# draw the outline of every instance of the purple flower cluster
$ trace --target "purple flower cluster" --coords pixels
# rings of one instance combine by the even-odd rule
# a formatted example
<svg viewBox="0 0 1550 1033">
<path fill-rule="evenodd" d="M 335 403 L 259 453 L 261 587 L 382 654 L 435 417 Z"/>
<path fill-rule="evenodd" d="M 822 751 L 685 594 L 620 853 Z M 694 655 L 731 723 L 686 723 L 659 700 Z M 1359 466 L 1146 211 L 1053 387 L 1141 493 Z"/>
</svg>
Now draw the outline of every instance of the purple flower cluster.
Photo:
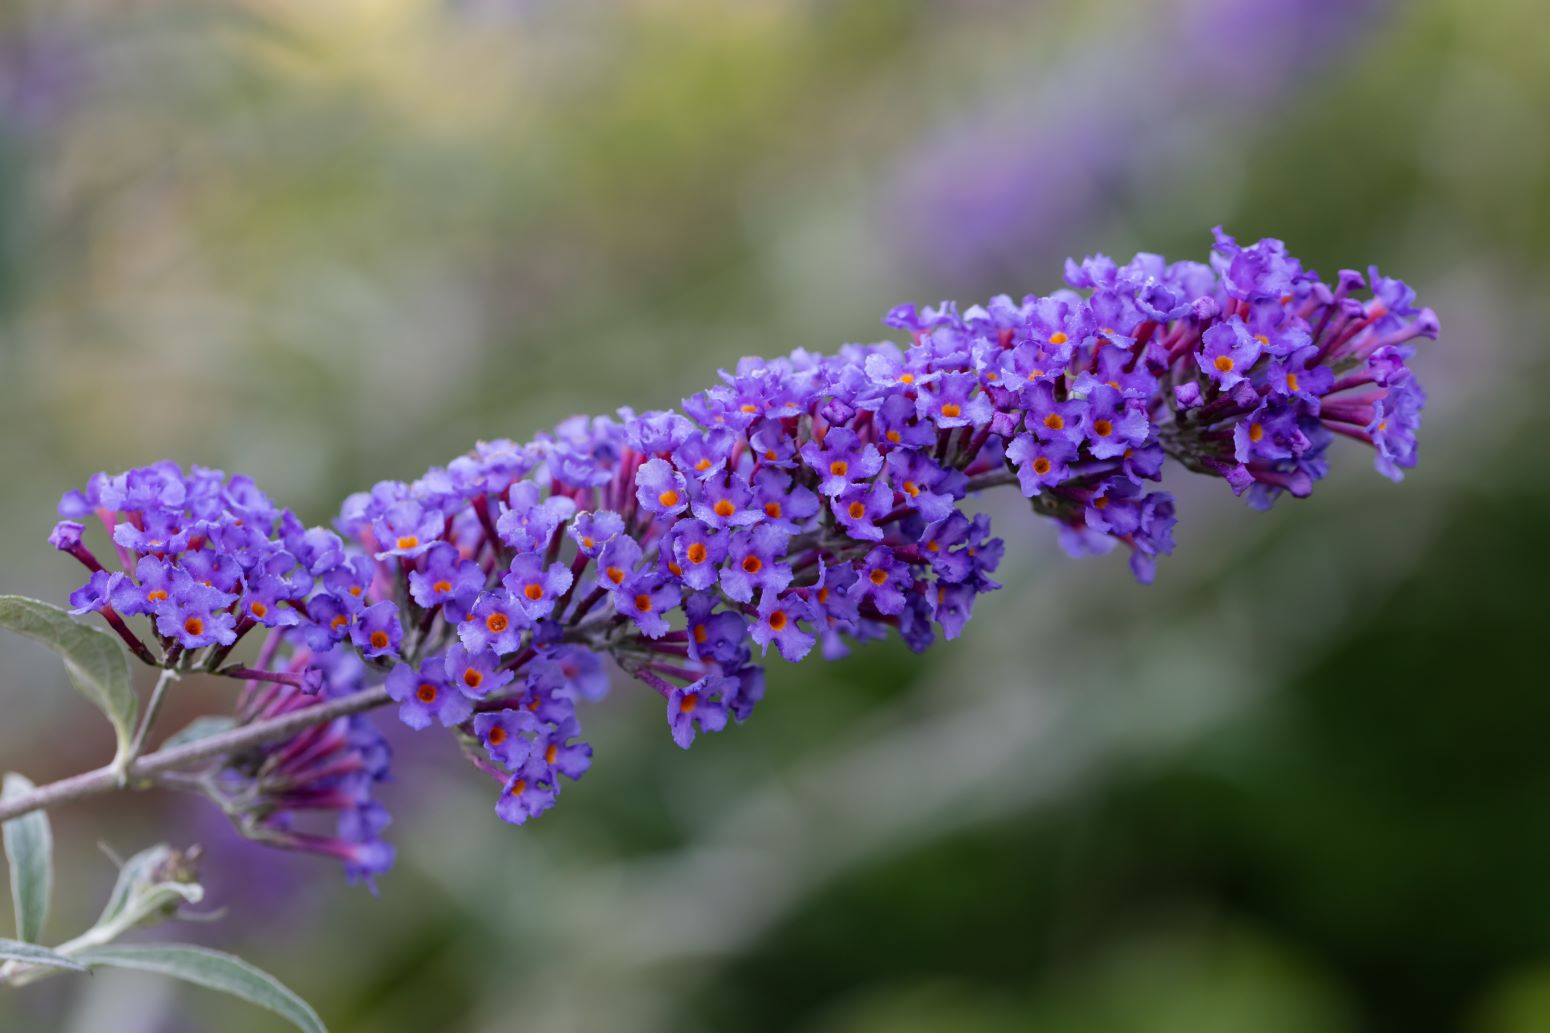
<svg viewBox="0 0 1550 1033">
<path fill-rule="evenodd" d="M 364 715 L 355 714 L 312 726 L 292 737 L 237 756 L 219 776 L 218 789 L 224 808 L 239 817 L 239 827 L 248 837 L 271 846 L 319 854 L 342 862 L 350 879 L 368 881 L 391 868 L 395 852 L 380 836 L 390 819 L 387 810 L 372 797 L 377 784 L 388 779 L 390 750 L 386 741 Z M 302 647 L 284 664 L 288 674 L 311 669 L 322 675 L 319 692 L 307 692 L 267 676 L 246 681 L 237 708 L 239 722 L 245 724 L 317 706 L 324 700 L 350 695 L 365 687 L 367 668 L 354 652 L 342 646 L 316 657 Z M 333 828 L 312 829 L 309 824 L 333 818 Z"/>
<path fill-rule="evenodd" d="M 971 307 L 895 308 L 885 320 L 909 340 L 741 363 L 676 411 L 572 419 L 529 443 L 489 442 L 410 483 L 384 482 L 345 501 L 333 532 L 303 528 L 239 479 L 163 466 L 95 480 L 84 495 L 67 497 L 63 515 L 100 514 L 118 546 L 124 572 L 107 574 L 81 544 L 79 523 L 61 523 L 54 540 L 94 571 L 73 602 L 122 625 L 124 613 L 152 616 L 165 663 L 204 649 L 202 668 L 256 680 L 263 706 L 304 706 L 310 692 L 380 669 L 405 725 L 453 729 L 472 765 L 501 783 L 496 813 L 516 824 L 542 813 L 592 762 L 577 707 L 606 695 L 609 660 L 662 696 L 672 737 L 680 746 L 748 717 L 764 693 L 763 657 L 841 656 L 851 642 L 897 633 L 916 651 L 961 632 L 979 595 L 992 590 L 1003 543 L 961 505 L 981 489 L 1015 482 L 1076 555 L 1124 547 L 1141 581 L 1172 548 L 1173 498 L 1154 489 L 1166 457 L 1222 479 L 1257 505 L 1308 492 L 1326 470 L 1325 451 L 1335 433 L 1372 444 L 1381 471 L 1395 478 L 1415 461 L 1415 434 L 1424 396 L 1406 365 L 1415 337 L 1436 336 L 1437 321 L 1399 280 L 1345 271 L 1327 285 L 1272 239 L 1245 248 L 1220 232 L 1209 265 L 1142 254 L 1122 266 L 1100 255 L 1067 265 L 1068 290 Z M 279 748 L 282 788 L 253 771 L 268 829 L 292 845 L 324 850 L 271 821 L 321 798 L 353 815 L 349 831 L 325 849 L 365 873 L 385 862 L 365 788 L 383 773 L 354 723 L 330 728 L 322 771 L 349 777 L 343 787 L 320 781 L 311 743 Z M 220 667 L 233 642 L 260 624 L 273 631 L 257 669 Z"/>
</svg>

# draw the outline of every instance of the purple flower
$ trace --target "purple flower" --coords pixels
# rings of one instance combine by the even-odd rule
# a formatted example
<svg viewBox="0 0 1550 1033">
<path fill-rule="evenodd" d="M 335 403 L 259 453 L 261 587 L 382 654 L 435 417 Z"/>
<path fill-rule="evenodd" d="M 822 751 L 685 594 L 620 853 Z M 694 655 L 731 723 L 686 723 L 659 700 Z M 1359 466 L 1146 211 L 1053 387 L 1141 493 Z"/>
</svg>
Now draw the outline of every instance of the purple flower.
<svg viewBox="0 0 1550 1033">
<path fill-rule="evenodd" d="M 451 646 L 447 651 L 444 662 L 444 668 L 447 680 L 472 700 L 480 700 L 509 683 L 514 675 L 502 665 L 500 657 L 487 650 L 469 650 L 459 642 Z"/>
<path fill-rule="evenodd" d="M 1056 400 L 1052 383 L 1041 381 L 1024 394 L 1026 410 L 1025 424 L 1042 442 L 1063 439 L 1074 445 L 1080 444 L 1084 437 L 1082 422 L 1085 410 L 1080 402 Z"/>
<path fill-rule="evenodd" d="M 1105 384 L 1095 387 L 1087 397 L 1087 412 L 1084 424 L 1089 450 L 1094 458 L 1107 459 L 1122 455 L 1129 449 L 1143 445 L 1147 440 L 1150 428 L 1144 407 L 1125 398 L 1118 390 Z"/>
<path fill-rule="evenodd" d="M 1030 498 L 1040 495 L 1044 489 L 1064 482 L 1069 476 L 1067 464 L 1075 458 L 1076 450 L 1064 436 L 1042 441 L 1031 435 L 1023 434 L 1017 436 L 1006 448 L 1006 458 L 1015 465 L 1022 493 Z"/>
<path fill-rule="evenodd" d="M 496 521 L 497 532 L 504 544 L 519 553 L 541 550 L 547 546 L 555 530 L 575 513 L 576 505 L 571 499 L 560 496 L 551 496 L 540 500 L 538 486 L 529 480 L 511 486 L 507 507 Z"/>
<path fill-rule="evenodd" d="M 852 538 L 868 541 L 880 541 L 883 537 L 883 532 L 876 522 L 892 511 L 892 491 L 884 484 L 878 483 L 867 487 L 856 487 L 831 500 L 831 508 L 836 518 Z"/>
<path fill-rule="evenodd" d="M 445 607 L 448 620 L 454 622 L 461 620 L 477 598 L 485 582 L 484 573 L 476 563 L 461 559 L 458 548 L 446 542 L 438 542 L 421 557 L 417 568 L 408 575 L 410 594 L 416 604 L 426 609 Z"/>
<path fill-rule="evenodd" d="M 436 720 L 444 727 L 455 727 L 472 714 L 472 704 L 466 696 L 447 682 L 444 657 L 437 656 L 424 661 L 417 670 L 404 663 L 397 664 L 386 680 L 386 688 L 391 698 L 400 704 L 399 715 L 404 724 L 416 730 L 423 729 Z"/>
<path fill-rule="evenodd" d="M 640 574 L 626 580 L 612 594 L 615 612 L 632 619 L 640 632 L 649 638 L 659 638 L 670 630 L 665 616 L 678 605 L 681 597 L 680 589 L 671 582 L 651 574 Z"/>
<path fill-rule="evenodd" d="M 666 554 L 671 556 L 670 571 L 691 588 L 702 592 L 717 584 L 720 564 L 725 560 L 728 535 L 711 531 L 698 521 L 681 519 L 669 534 Z"/>
<path fill-rule="evenodd" d="M 789 565 L 783 562 L 789 535 L 771 524 L 762 524 L 747 531 L 735 533 L 729 541 L 726 564 L 721 569 L 719 579 L 722 590 L 733 600 L 744 603 L 752 602 L 755 591 L 783 591 L 791 582 L 793 574 Z"/>
<path fill-rule="evenodd" d="M 535 735 L 530 754 L 534 766 L 542 764 L 551 782 L 559 773 L 574 781 L 580 779 L 590 765 L 593 751 L 591 746 L 584 742 L 569 742 L 581 733 L 580 724 L 572 717 L 560 722 L 552 728 L 538 730 Z"/>
<path fill-rule="evenodd" d="M 930 421 L 940 428 L 952 428 L 968 426 L 982 426 L 989 422 L 992 410 L 988 399 L 978 391 L 979 377 L 966 373 L 944 374 L 940 379 L 922 386 L 917 399 L 917 411 L 921 419 Z"/>
<path fill-rule="evenodd" d="M 530 622 L 536 622 L 549 616 L 554 610 L 556 601 L 570 589 L 574 578 L 566 564 L 556 562 L 545 566 L 541 558 L 534 554 L 522 554 L 514 558 L 502 583 Z"/>
<path fill-rule="evenodd" d="M 103 569 L 92 572 L 85 584 L 71 593 L 68 599 L 72 614 L 79 616 L 87 613 L 98 612 L 110 607 L 110 600 L 124 576 L 118 573 L 109 573 Z"/>
<path fill-rule="evenodd" d="M 740 477 L 718 478 L 707 479 L 703 484 L 699 496 L 692 504 L 692 510 L 695 517 L 708 527 L 716 529 L 743 527 L 759 522 L 763 517 L 762 510 L 753 507 L 752 496 L 748 486 Z"/>
<path fill-rule="evenodd" d="M 782 594 L 766 589 L 761 595 L 757 611 L 757 618 L 752 625 L 751 638 L 766 652 L 772 641 L 777 645 L 782 656 L 790 662 L 797 662 L 807 655 L 816 641 L 814 636 L 803 631 L 798 626 L 798 621 L 809 617 L 807 603 L 794 594 Z"/>
<path fill-rule="evenodd" d="M 906 590 L 914 583 L 906 567 L 896 561 L 893 550 L 878 546 L 870 551 L 859 566 L 857 579 L 851 593 L 851 601 L 858 604 L 869 600 L 879 613 L 896 616 L 903 609 Z"/>
<path fill-rule="evenodd" d="M 604 547 L 623 531 L 624 523 L 619 514 L 609 510 L 579 512 L 569 526 L 569 533 L 581 554 L 590 558 L 596 558 Z"/>
<path fill-rule="evenodd" d="M 478 652 L 486 651 L 502 656 L 514 653 L 520 647 L 523 634 L 533 623 L 521 601 L 506 590 L 481 593 L 466 618 L 456 626 L 459 638 L 467 649 Z"/>
<path fill-rule="evenodd" d="M 1230 390 L 1244 380 L 1261 353 L 1262 343 L 1252 335 L 1242 321 L 1235 317 L 1231 322 L 1213 325 L 1202 336 L 1204 347 L 1197 357 L 1198 366 L 1223 390 Z"/>
<path fill-rule="evenodd" d="M 801 451 L 804 462 L 820 477 L 818 489 L 821 494 L 832 497 L 841 494 L 854 484 L 875 477 L 882 467 L 882 456 L 872 444 L 862 442 L 854 432 L 845 428 L 833 428 L 826 434 L 821 445 L 810 441 Z"/>
<path fill-rule="evenodd" d="M 543 728 L 542 722 L 531 711 L 516 709 L 507 709 L 491 713 L 481 713 L 474 718 L 474 731 L 493 759 L 513 770 L 521 768 L 532 753 L 535 739 Z"/>
<path fill-rule="evenodd" d="M 384 601 L 365 608 L 351 625 L 350 636 L 353 643 L 366 658 L 377 658 L 396 654 L 401 643 L 402 635 L 397 608 L 393 603 Z"/>
<path fill-rule="evenodd" d="M 675 516 L 686 511 L 690 502 L 686 479 L 665 460 L 656 457 L 644 464 L 636 474 L 636 498 L 642 511 L 661 517 Z"/>
<path fill-rule="evenodd" d="M 232 596 L 215 588 L 185 579 L 174 588 L 167 606 L 158 608 L 155 623 L 159 634 L 178 643 L 187 651 L 214 645 L 231 645 L 235 640 L 235 617 L 226 609 L 234 600 Z"/>
<path fill-rule="evenodd" d="M 374 521 L 373 529 L 382 549 L 376 553 L 378 559 L 394 556 L 405 558 L 413 558 L 424 554 L 440 537 L 445 526 L 445 517 L 438 511 L 426 508 L 414 500 L 403 500 L 390 506 L 385 513 Z"/>
<path fill-rule="evenodd" d="M 753 503 L 763 515 L 765 523 L 790 533 L 795 533 L 801 524 L 817 513 L 819 506 L 818 496 L 807 488 L 795 483 L 789 473 L 782 468 L 763 466 L 755 473 L 753 479 Z"/>
<path fill-rule="evenodd" d="M 501 819 L 509 823 L 520 825 L 552 808 L 558 794 L 558 787 L 550 773 L 541 765 L 529 763 L 511 775 L 504 785 L 495 810 Z"/>
<path fill-rule="evenodd" d="M 733 688 L 736 683 L 722 675 L 708 675 L 691 684 L 672 689 L 667 698 L 667 716 L 673 739 L 682 749 L 688 749 L 695 738 L 696 730 L 704 732 L 719 732 L 725 728 L 729 711 L 723 699 L 723 694 Z"/>
</svg>

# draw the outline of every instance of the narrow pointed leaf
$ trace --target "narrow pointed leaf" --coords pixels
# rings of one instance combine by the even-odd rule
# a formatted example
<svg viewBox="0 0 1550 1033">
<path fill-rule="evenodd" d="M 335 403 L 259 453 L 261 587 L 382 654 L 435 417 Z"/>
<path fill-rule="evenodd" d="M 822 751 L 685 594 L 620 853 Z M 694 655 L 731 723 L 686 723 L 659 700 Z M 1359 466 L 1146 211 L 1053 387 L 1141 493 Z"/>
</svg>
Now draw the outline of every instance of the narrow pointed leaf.
<svg viewBox="0 0 1550 1033">
<path fill-rule="evenodd" d="M 39 941 L 47 917 L 52 889 L 52 839 L 50 825 L 45 811 L 36 811 L 3 823 L 4 850 L 10 867 L 10 881 L 19 940 L 32 943 Z M 6 774 L 0 795 L 7 798 L 29 792 L 34 787 L 30 781 L 18 774 Z"/>
<path fill-rule="evenodd" d="M 133 690 L 128 659 L 118 640 L 109 633 L 78 620 L 63 609 L 41 601 L 19 596 L 0 596 L 0 627 L 29 637 L 59 654 L 74 686 L 107 716 L 115 728 L 121 754 L 132 740 L 139 700 Z"/>
<path fill-rule="evenodd" d="M 230 994 L 272 1011 L 307 1033 L 327 1033 L 325 1026 L 312 1008 L 272 976 L 232 955 L 197 947 L 181 945 L 117 945 L 97 948 L 80 953 L 79 960 L 90 966 L 102 965 L 157 973 Z"/>
<path fill-rule="evenodd" d="M 49 966 L 81 972 L 89 972 L 87 967 L 68 957 L 51 950 L 29 943 L 6 939 L 0 939 L 0 960 L 15 961 L 33 965 Z"/>
</svg>

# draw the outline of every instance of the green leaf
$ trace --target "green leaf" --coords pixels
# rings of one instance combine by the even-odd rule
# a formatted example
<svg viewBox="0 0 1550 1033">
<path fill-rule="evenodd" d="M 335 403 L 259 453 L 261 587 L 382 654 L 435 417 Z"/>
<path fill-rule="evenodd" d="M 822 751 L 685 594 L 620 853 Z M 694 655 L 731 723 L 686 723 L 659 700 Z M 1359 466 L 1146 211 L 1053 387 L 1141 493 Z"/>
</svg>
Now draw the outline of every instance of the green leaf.
<svg viewBox="0 0 1550 1033">
<path fill-rule="evenodd" d="M 186 726 L 166 739 L 159 748 L 165 749 L 212 736 L 228 731 L 236 726 L 236 718 L 226 715 L 207 715 L 196 718 Z"/>
<path fill-rule="evenodd" d="M 6 821 L 3 826 L 4 850 L 10 866 L 10 880 L 17 925 L 17 935 L 21 940 L 34 943 L 39 940 L 47 917 L 52 889 L 52 839 L 50 826 L 46 813 L 40 810 Z M 20 774 L 6 774 L 0 796 L 6 798 L 24 794 L 32 790 L 33 784 Z"/>
<path fill-rule="evenodd" d="M 33 639 L 59 654 L 74 686 L 108 716 L 117 733 L 119 756 L 125 755 L 132 740 L 139 701 L 132 688 L 128 659 L 116 638 L 107 632 L 77 620 L 65 610 L 41 601 L 19 596 L 0 596 L 0 626 Z"/>
<path fill-rule="evenodd" d="M 26 964 L 56 967 L 81 972 L 89 972 L 87 967 L 66 956 L 33 944 L 7 939 L 0 939 L 0 960 L 18 961 Z"/>
<path fill-rule="evenodd" d="M 232 955 L 197 947 L 181 945 L 120 945 L 101 947 L 82 952 L 77 959 L 90 966 L 102 965 L 158 973 L 236 996 L 276 1013 L 308 1033 L 327 1033 L 325 1026 L 313 1009 L 272 976 Z"/>
<path fill-rule="evenodd" d="M 127 929 L 169 906 L 187 903 L 197 903 L 203 899 L 203 888 L 196 882 L 190 881 L 190 874 L 185 868 L 185 855 L 163 843 L 135 854 L 123 864 L 107 905 L 96 923 L 97 928 L 119 925 Z"/>
</svg>

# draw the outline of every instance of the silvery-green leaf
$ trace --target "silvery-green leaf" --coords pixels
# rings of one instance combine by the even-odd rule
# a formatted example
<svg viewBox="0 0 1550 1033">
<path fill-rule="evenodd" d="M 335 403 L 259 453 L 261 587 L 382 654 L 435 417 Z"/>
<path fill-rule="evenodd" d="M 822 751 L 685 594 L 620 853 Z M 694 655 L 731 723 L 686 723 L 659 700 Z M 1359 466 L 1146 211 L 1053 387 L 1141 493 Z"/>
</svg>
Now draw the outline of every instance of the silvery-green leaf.
<svg viewBox="0 0 1550 1033">
<path fill-rule="evenodd" d="M 108 902 L 96 924 L 98 928 L 116 926 L 122 931 L 140 923 L 157 912 L 165 910 L 169 915 L 184 904 L 201 902 L 204 894 L 202 887 L 193 880 L 194 866 L 190 863 L 192 852 L 181 852 L 162 843 L 136 854 L 123 863 Z"/>
<path fill-rule="evenodd" d="M 78 957 L 81 962 L 94 967 L 100 965 L 158 973 L 236 996 L 276 1013 L 307 1033 L 327 1033 L 325 1026 L 312 1008 L 272 976 L 232 955 L 193 946 L 159 944 L 106 946 L 82 952 Z"/>
<path fill-rule="evenodd" d="M 56 967 L 81 972 L 89 971 L 87 967 L 68 957 L 37 945 L 8 939 L 0 939 L 0 960 L 21 962 L 26 964 Z"/>
<path fill-rule="evenodd" d="M 41 601 L 19 596 L 0 596 L 0 627 L 29 637 L 51 649 L 61 657 L 73 685 L 106 715 L 114 726 L 121 756 L 132 740 L 139 701 L 132 688 L 128 659 L 117 639 L 107 632 L 80 621 L 63 609 Z"/>
<path fill-rule="evenodd" d="M 40 810 L 6 821 L 3 826 L 4 849 L 10 868 L 10 881 L 19 939 L 31 943 L 39 941 L 47 917 L 52 889 L 52 841 L 50 825 L 46 813 Z M 0 796 L 7 798 L 29 792 L 34 787 L 30 781 L 18 774 L 6 774 Z"/>
</svg>

